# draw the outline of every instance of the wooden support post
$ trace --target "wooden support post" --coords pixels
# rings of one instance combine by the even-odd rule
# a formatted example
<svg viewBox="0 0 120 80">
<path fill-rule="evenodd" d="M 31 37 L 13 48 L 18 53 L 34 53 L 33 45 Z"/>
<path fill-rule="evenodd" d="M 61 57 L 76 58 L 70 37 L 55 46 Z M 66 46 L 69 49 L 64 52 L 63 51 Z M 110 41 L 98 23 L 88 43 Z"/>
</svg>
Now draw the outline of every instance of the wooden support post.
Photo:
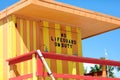
<svg viewBox="0 0 120 80">
<path fill-rule="evenodd" d="M 102 77 L 107 77 L 106 71 L 107 73 L 106 69 L 106 65 L 102 65 Z"/>
<path fill-rule="evenodd" d="M 106 69 L 106 65 L 102 65 L 102 77 L 107 77 L 107 72 L 106 74 L 107 70 Z M 102 60 L 105 60 L 105 58 L 102 58 Z"/>
<path fill-rule="evenodd" d="M 32 68 L 33 76 L 33 80 L 37 80 L 36 69 L 37 71 L 36 66 L 37 66 L 36 63 L 36 57 L 34 53 L 32 56 Z"/>
</svg>

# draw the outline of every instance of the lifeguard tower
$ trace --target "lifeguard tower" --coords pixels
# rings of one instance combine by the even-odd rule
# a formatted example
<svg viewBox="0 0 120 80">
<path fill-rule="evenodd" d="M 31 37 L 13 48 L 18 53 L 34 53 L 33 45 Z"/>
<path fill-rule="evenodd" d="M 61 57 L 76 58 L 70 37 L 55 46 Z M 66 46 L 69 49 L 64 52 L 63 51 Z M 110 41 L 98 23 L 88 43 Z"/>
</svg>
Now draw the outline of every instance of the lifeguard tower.
<svg viewBox="0 0 120 80">
<path fill-rule="evenodd" d="M 120 62 L 107 60 L 102 60 L 90 58 L 86 58 L 82 57 L 82 47 L 81 40 L 109 31 L 119 28 L 120 28 L 120 19 L 118 18 L 99 13 L 87 10 L 69 5 L 51 0 L 22 0 L 17 3 L 7 8 L 0 12 L 0 66 L 0 80 L 48 80 L 52 79 L 48 76 L 51 75 L 51 74 L 47 74 L 45 69 L 43 65 L 43 63 L 36 50 L 39 49 L 41 52 L 43 56 L 42 57 L 46 58 L 47 63 L 52 72 L 52 75 L 57 80 L 70 80 L 74 79 L 75 80 L 109 80 L 120 80 L 119 78 L 94 77 L 88 76 L 84 76 L 84 70 L 82 62 L 99 64 L 106 65 L 120 66 Z M 102 74 L 105 74 L 104 70 Z"/>
</svg>

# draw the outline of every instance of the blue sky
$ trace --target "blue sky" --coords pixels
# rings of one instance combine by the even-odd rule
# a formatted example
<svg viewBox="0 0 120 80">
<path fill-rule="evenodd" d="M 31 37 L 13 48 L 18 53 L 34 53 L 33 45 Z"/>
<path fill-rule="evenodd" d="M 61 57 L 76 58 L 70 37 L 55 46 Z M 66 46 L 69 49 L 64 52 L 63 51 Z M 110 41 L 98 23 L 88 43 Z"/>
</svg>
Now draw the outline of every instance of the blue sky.
<svg viewBox="0 0 120 80">
<path fill-rule="evenodd" d="M 107 58 L 113 60 L 119 60 L 120 62 L 120 54 L 119 56 L 120 52 L 120 29 L 116 29 L 118 30 L 111 31 L 97 36 L 86 39 L 82 41 L 83 51 L 83 56 L 86 57 L 91 57 L 98 58 L 103 57 L 105 56 L 104 52 L 105 54 L 105 49 L 106 49 L 108 54 Z M 120 0 L 56 0 L 58 1 L 73 5 L 79 7 L 91 10 L 102 13 L 118 17 L 120 18 Z M 1 5 L 0 6 L 0 10 L 1 10 L 7 7 L 7 6 L 12 4 L 20 0 L 0 0 L 0 4 L 3 4 Z"/>
<path fill-rule="evenodd" d="M 120 51 L 120 34 L 119 36 L 120 32 L 120 29 L 116 29 L 118 30 L 111 31 L 97 36 L 86 39 L 82 41 L 83 43 L 82 42 L 83 46 L 83 56 L 88 57 L 93 57 L 98 58 L 103 57 L 105 56 L 104 52 L 105 54 L 105 49 L 107 50 L 108 56 L 107 55 L 108 59 L 116 60 L 120 60 L 120 55 L 119 57 Z M 58 1 L 73 5 L 79 7 L 84 8 L 90 10 L 91 10 L 102 13 L 110 15 L 117 17 L 119 17 L 120 19 L 120 4 L 119 6 L 120 0 L 56 0 Z"/>
<path fill-rule="evenodd" d="M 17 2 L 18 1 L 20 0 L 0 0 L 0 10 L 2 10 L 10 5 L 11 5 Z"/>
</svg>

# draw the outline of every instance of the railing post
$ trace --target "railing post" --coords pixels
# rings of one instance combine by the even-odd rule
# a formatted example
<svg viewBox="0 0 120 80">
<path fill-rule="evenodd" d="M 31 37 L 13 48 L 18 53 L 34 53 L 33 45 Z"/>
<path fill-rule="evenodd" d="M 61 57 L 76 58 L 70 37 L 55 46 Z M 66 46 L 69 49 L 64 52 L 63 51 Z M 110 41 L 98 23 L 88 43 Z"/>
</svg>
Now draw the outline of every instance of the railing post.
<svg viewBox="0 0 120 80">
<path fill-rule="evenodd" d="M 32 68 L 33 76 L 33 80 L 37 80 L 37 78 L 36 71 L 37 71 L 36 64 L 37 66 L 36 61 L 36 55 L 34 54 L 32 54 Z"/>
<path fill-rule="evenodd" d="M 106 65 L 102 65 L 102 77 L 107 77 L 107 72 L 106 68 L 107 66 Z M 102 58 L 102 60 L 105 60 L 105 58 Z"/>
<path fill-rule="evenodd" d="M 39 77 L 40 78 L 44 77 L 43 76 L 44 70 L 43 66 L 44 67 L 42 62 L 38 55 L 36 56 L 37 62 L 37 74 Z"/>
</svg>

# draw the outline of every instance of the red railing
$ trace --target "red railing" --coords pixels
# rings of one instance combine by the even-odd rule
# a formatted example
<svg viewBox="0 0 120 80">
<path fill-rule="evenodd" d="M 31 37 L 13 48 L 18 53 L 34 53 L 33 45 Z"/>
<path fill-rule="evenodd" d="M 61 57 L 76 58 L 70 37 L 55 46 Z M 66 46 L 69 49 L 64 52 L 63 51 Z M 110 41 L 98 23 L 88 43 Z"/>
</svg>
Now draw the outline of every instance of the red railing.
<svg viewBox="0 0 120 80">
<path fill-rule="evenodd" d="M 120 66 L 120 62 L 116 61 L 108 60 L 104 60 L 92 58 L 82 57 L 75 56 L 61 55 L 49 52 L 42 52 L 42 53 L 44 57 L 45 58 L 59 60 L 71 61 L 78 62 L 91 63 L 96 64 L 107 65 L 116 66 Z M 27 53 L 23 55 L 10 59 L 7 60 L 9 64 L 10 65 L 11 65 L 25 61 L 32 59 L 32 55 L 35 54 L 37 64 L 36 67 L 37 68 L 36 72 L 36 76 L 50 76 L 45 72 L 44 71 L 43 66 L 44 68 L 43 64 L 36 51 L 32 51 L 34 52 Z M 101 77 L 85 76 L 75 75 L 67 74 L 62 73 L 64 74 L 53 73 L 53 76 L 56 78 L 68 78 L 68 79 L 72 78 L 77 79 L 92 80 L 120 80 L 120 78 L 109 78 Z M 19 80 L 26 79 L 34 76 L 31 74 L 33 73 L 29 74 L 28 74 L 20 76 L 13 78 L 8 79 L 10 80 Z"/>
</svg>

